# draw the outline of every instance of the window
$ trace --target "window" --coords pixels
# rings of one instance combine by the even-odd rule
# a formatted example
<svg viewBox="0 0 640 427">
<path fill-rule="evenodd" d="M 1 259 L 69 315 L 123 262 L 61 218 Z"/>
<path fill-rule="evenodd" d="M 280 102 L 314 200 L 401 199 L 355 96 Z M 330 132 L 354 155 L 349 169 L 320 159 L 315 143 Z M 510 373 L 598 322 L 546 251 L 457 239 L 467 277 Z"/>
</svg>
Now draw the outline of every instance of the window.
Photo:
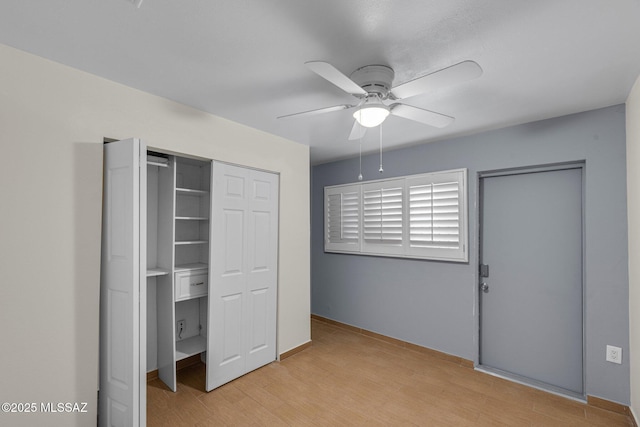
<svg viewBox="0 0 640 427">
<path fill-rule="evenodd" d="M 466 186 L 467 174 L 466 168 L 355 184 L 325 187 L 325 251 L 356 253 L 368 255 L 394 256 L 412 258 L 422 258 L 463 262 L 468 262 L 467 243 L 467 227 Z"/>
</svg>

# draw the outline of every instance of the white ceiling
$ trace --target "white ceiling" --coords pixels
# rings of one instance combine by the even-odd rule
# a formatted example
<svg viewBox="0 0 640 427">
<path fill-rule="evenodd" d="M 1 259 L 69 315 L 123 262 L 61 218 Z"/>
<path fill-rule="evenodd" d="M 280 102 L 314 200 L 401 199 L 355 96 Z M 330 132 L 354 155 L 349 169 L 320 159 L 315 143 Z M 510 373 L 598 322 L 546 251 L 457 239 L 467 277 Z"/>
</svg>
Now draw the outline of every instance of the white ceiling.
<svg viewBox="0 0 640 427">
<path fill-rule="evenodd" d="M 310 146 L 312 163 L 357 155 L 358 141 L 347 141 L 353 120 L 348 110 L 310 117 L 278 120 L 279 115 L 353 102 L 353 98 L 307 69 L 303 63 L 313 60 L 328 61 L 347 75 L 363 65 L 382 64 L 390 66 L 396 71 L 395 85 L 468 59 L 475 61 L 485 70 L 481 78 L 407 99 L 405 103 L 456 117 L 455 123 L 441 130 L 391 116 L 383 125 L 384 147 L 415 144 L 622 103 L 640 72 L 640 2 L 636 0 L 305 0 L 144 0 L 138 9 L 132 0 L 4 0 L 0 1 L 0 42 L 71 66 Z M 378 132 L 369 132 L 363 141 L 363 151 L 376 151 Z"/>
</svg>

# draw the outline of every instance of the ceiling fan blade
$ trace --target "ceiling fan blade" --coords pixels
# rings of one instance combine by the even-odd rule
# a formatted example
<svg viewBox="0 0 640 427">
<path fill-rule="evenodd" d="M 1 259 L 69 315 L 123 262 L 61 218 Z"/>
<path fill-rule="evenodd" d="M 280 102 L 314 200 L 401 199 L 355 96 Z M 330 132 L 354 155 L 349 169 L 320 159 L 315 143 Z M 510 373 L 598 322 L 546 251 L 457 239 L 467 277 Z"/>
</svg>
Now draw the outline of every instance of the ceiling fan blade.
<svg viewBox="0 0 640 427">
<path fill-rule="evenodd" d="M 334 106 L 317 109 L 301 112 L 286 115 L 278 116 L 278 119 L 295 117 L 302 116 L 308 116 L 320 114 L 337 111 L 348 109 L 354 107 L 354 105 L 345 104 L 341 105 Z"/>
<path fill-rule="evenodd" d="M 358 120 L 354 120 L 354 123 L 350 134 L 348 139 L 351 140 L 357 140 L 363 137 L 367 129 L 366 127 L 360 125 L 357 121 Z"/>
<path fill-rule="evenodd" d="M 468 60 L 415 79 L 392 88 L 391 92 L 396 99 L 402 99 L 418 95 L 431 90 L 453 85 L 477 78 L 482 74 L 482 69 L 476 62 Z"/>
<path fill-rule="evenodd" d="M 452 117 L 404 104 L 397 104 L 390 105 L 391 114 L 397 116 L 425 124 L 433 127 L 442 128 L 452 123 L 455 119 Z"/>
<path fill-rule="evenodd" d="M 368 93 L 357 84 L 329 63 L 318 61 L 311 61 L 304 63 L 309 69 L 330 82 L 344 91 L 353 95 L 357 95 L 364 96 Z"/>
</svg>

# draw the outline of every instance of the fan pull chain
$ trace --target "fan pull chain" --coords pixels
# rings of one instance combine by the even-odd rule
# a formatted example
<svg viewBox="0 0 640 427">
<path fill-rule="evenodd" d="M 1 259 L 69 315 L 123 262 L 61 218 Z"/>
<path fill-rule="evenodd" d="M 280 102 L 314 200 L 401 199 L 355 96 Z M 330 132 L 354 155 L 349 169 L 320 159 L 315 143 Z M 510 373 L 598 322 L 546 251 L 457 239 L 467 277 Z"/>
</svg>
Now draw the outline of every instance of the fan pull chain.
<svg viewBox="0 0 640 427">
<path fill-rule="evenodd" d="M 362 133 L 360 134 L 359 143 L 359 171 L 358 180 L 361 181 L 362 181 L 363 177 L 362 172 Z"/>
<path fill-rule="evenodd" d="M 382 151 L 382 125 L 379 125 L 379 131 L 380 149 L 380 162 L 379 173 L 383 173 L 384 169 L 383 170 Z"/>
</svg>

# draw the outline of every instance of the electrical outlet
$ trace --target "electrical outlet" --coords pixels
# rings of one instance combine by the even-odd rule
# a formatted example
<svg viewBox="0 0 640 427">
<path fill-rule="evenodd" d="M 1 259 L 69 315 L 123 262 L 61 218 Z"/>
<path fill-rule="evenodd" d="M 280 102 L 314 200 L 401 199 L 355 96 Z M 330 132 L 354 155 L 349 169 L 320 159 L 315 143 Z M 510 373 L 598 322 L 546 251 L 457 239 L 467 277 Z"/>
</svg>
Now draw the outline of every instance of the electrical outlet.
<svg viewBox="0 0 640 427">
<path fill-rule="evenodd" d="M 613 362 L 611 363 L 621 364 L 622 362 L 622 349 L 619 347 L 612 346 L 607 344 L 606 349 L 606 361 Z"/>
<path fill-rule="evenodd" d="M 177 340 L 182 340 L 185 332 L 186 332 L 186 320 L 182 319 L 184 320 L 178 320 L 176 323 L 176 336 Z"/>
</svg>

